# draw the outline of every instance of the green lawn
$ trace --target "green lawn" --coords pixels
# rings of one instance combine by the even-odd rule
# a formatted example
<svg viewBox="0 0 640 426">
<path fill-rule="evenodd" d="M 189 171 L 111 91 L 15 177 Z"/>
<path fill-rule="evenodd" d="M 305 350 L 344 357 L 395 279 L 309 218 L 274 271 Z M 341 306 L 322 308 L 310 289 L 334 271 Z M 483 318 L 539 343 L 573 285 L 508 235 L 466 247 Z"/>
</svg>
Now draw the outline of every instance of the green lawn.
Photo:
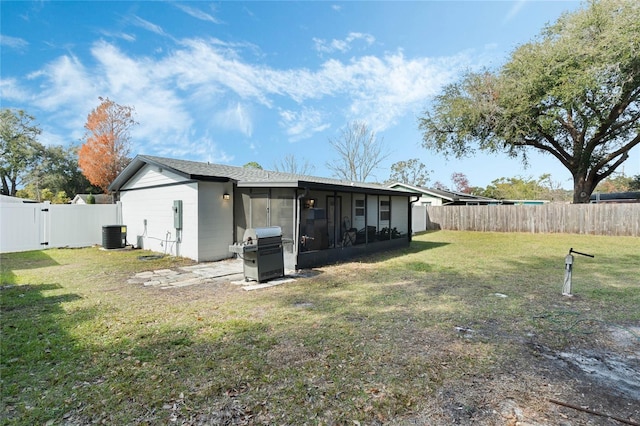
<svg viewBox="0 0 640 426">
<path fill-rule="evenodd" d="M 513 365 L 528 366 L 522 359 L 530 343 L 557 350 L 593 345 L 610 326 L 629 331 L 640 324 L 640 239 L 631 237 L 486 233 L 440 231 L 415 237 L 410 248 L 316 269 L 316 276 L 258 291 L 246 292 L 231 284 L 205 284 L 167 290 L 126 283 L 131 274 L 145 270 L 169 268 L 191 263 L 184 259 L 139 260 L 140 251 L 105 252 L 96 248 L 51 250 L 1 255 L 1 346 L 2 424 L 244 424 L 364 424 L 401 423 L 432 407 L 445 388 L 492 376 Z M 570 248 L 595 255 L 594 259 L 576 256 L 573 278 L 573 298 L 561 297 L 565 257 Z"/>
</svg>

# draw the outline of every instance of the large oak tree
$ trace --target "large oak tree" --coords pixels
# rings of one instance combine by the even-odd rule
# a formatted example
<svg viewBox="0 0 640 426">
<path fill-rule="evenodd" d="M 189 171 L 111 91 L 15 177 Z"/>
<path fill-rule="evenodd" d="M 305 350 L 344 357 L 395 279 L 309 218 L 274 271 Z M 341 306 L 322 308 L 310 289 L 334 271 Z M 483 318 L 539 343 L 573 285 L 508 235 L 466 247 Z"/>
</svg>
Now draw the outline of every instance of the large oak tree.
<svg viewBox="0 0 640 426">
<path fill-rule="evenodd" d="M 85 127 L 84 143 L 78 153 L 80 168 L 91 184 L 100 188 L 106 193 L 109 185 L 115 178 L 130 162 L 130 129 L 137 123 L 133 116 L 134 111 L 133 107 L 120 105 L 109 99 L 100 97 L 101 104 L 89 113 Z"/>
<path fill-rule="evenodd" d="M 29 173 L 27 181 L 28 183 L 25 188 L 29 194 L 27 198 L 32 198 L 38 201 L 42 199 L 40 192 L 48 189 L 53 194 L 64 192 L 66 197 L 73 198 L 75 194 L 94 192 L 96 193 L 102 190 L 91 185 L 83 174 L 78 165 L 78 147 L 74 146 L 65 147 L 56 145 L 45 146 L 38 164 L 33 167 Z"/>
<path fill-rule="evenodd" d="M 552 155 L 571 173 L 574 183 L 574 203 L 589 203 L 589 197 L 599 182 L 608 177 L 628 158 L 628 152 L 640 142 L 640 3 L 634 0 L 592 0 L 577 12 L 564 14 L 556 23 L 546 26 L 537 39 L 519 47 L 512 53 L 507 63 L 498 70 L 467 74 L 458 82 L 447 86 L 420 120 L 424 147 L 459 157 L 471 154 L 477 149 L 492 152 L 504 152 L 527 161 L 527 153 L 532 149 Z"/>
</svg>

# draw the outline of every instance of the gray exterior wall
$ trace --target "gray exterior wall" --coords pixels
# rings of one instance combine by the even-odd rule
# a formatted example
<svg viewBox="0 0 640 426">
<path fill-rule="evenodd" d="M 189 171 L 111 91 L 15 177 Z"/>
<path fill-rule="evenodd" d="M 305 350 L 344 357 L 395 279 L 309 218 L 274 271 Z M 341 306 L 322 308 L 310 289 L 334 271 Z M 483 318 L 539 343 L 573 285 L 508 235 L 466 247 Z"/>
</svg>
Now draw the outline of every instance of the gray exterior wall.
<svg viewBox="0 0 640 426">
<path fill-rule="evenodd" d="M 198 259 L 210 261 L 233 257 L 228 248 L 234 242 L 233 235 L 233 207 L 234 199 L 224 200 L 223 194 L 232 194 L 233 190 L 231 183 L 199 182 L 198 187 L 197 217 L 198 229 L 197 243 L 198 247 Z"/>
</svg>

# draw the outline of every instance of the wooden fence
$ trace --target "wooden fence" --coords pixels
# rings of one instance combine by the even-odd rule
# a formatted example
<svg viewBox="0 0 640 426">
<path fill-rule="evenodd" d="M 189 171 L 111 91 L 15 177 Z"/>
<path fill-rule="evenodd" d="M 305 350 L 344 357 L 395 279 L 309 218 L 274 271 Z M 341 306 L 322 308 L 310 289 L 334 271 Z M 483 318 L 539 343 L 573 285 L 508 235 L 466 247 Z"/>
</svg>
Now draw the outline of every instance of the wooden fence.
<svg viewBox="0 0 640 426">
<path fill-rule="evenodd" d="M 436 229 L 507 232 L 556 233 L 590 234 L 616 236 L 640 236 L 640 203 L 618 204 L 567 204 L 521 205 L 453 206 L 427 206 L 424 210 L 427 231 Z M 413 215 L 422 213 L 415 210 Z"/>
</svg>

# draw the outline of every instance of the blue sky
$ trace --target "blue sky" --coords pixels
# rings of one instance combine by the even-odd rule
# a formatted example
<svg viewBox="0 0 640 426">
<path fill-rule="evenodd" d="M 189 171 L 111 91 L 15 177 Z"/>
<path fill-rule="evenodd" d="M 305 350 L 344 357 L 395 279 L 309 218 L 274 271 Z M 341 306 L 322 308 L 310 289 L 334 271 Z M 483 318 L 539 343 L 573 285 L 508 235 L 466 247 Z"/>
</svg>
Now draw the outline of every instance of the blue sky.
<svg viewBox="0 0 640 426">
<path fill-rule="evenodd" d="M 520 162 L 501 155 L 478 155 L 464 160 L 448 159 L 422 148 L 417 119 L 444 85 L 454 81 L 466 70 L 500 66 L 517 45 L 532 40 L 546 24 L 581 6 L 577 1 L 266 2 L 145 1 L 130 2 L 60 1 L 1 1 L 1 71 L 0 90 L 2 107 L 20 108 L 34 116 L 42 129 L 41 144 L 79 145 L 88 113 L 99 104 L 99 95 L 135 108 L 138 125 L 132 130 L 132 155 L 143 154 L 236 165 L 254 161 L 271 170 L 284 156 L 293 155 L 299 163 L 310 162 L 314 175 L 331 177 L 327 164 L 338 157 L 328 143 L 351 120 L 365 121 L 391 153 L 374 175 L 379 182 L 388 178 L 393 162 L 417 158 L 431 170 L 430 185 L 438 181 L 450 186 L 452 172 L 465 173 L 473 186 L 485 186 L 499 177 L 537 177 L 547 172 L 566 189 L 572 186 L 570 174 L 550 156 L 532 155 L 530 167 L 525 169 Z M 640 149 L 635 148 L 624 169 L 626 175 L 640 174 Z"/>
</svg>

